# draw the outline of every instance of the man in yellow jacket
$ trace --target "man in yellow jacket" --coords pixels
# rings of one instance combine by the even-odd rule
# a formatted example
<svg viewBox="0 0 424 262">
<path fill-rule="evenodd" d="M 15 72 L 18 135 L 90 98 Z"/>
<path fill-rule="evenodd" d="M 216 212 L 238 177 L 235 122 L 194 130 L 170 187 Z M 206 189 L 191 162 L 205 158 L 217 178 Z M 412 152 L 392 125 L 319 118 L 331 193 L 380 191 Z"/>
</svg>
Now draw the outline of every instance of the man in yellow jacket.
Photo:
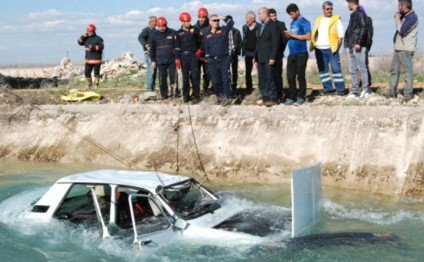
<svg viewBox="0 0 424 262">
<path fill-rule="evenodd" d="M 323 15 L 317 18 L 312 31 L 311 40 L 310 51 L 315 50 L 315 54 L 320 76 L 324 90 L 324 95 L 330 95 L 334 94 L 342 96 L 345 94 L 345 86 L 344 79 L 341 68 L 339 52 L 341 46 L 343 42 L 344 33 L 344 29 L 339 15 L 333 15 L 333 2 L 327 1 L 322 5 L 323 11 Z M 330 66 L 335 88 L 334 90 L 332 80 L 330 73 Z"/>
</svg>

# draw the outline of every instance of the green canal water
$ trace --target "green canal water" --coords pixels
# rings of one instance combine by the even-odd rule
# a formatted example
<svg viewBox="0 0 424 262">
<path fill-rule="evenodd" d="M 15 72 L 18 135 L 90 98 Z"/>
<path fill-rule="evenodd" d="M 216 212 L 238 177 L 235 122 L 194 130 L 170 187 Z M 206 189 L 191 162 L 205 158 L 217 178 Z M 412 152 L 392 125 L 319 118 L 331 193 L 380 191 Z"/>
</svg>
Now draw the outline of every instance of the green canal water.
<svg viewBox="0 0 424 262">
<path fill-rule="evenodd" d="M 58 178 L 78 172 L 106 168 L 101 166 L 87 165 L 71 165 L 36 163 L 0 160 L 0 261 L 424 261 L 424 200 L 401 200 L 355 191 L 328 188 L 324 188 L 324 208 L 321 222 L 314 226 L 310 233 L 355 232 L 391 232 L 400 238 L 399 243 L 371 244 L 364 243 L 352 246 L 334 245 L 326 245 L 318 247 L 305 245 L 300 248 L 288 248 L 286 244 L 289 232 L 283 229 L 280 236 L 268 237 L 261 243 L 215 237 L 200 234 L 195 238 L 186 240 L 153 250 L 134 250 L 130 241 L 123 239 L 113 239 L 102 240 L 101 235 L 96 228 L 84 228 L 56 221 L 46 224 L 28 221 L 27 216 L 32 202 L 43 195 Z M 281 225 L 290 214 L 290 189 L 288 185 L 265 186 L 261 185 L 212 185 L 207 185 L 229 199 L 236 205 L 256 210 L 257 219 L 273 219 L 275 228 L 285 228 Z"/>
</svg>

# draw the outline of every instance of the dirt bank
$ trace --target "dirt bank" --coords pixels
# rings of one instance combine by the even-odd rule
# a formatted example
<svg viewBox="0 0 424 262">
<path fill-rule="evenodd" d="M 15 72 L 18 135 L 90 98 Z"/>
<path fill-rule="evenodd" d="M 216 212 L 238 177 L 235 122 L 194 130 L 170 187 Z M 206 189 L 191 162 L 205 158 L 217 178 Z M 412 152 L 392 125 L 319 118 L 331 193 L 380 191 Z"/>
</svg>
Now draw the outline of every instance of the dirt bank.
<svg viewBox="0 0 424 262">
<path fill-rule="evenodd" d="M 226 108 L 209 105 L 191 106 L 192 118 L 201 158 L 211 180 L 237 183 L 246 182 L 270 183 L 290 181 L 290 169 L 306 166 L 321 161 L 324 168 L 324 184 L 346 188 L 361 189 L 384 194 L 424 198 L 424 107 L 386 106 L 371 107 L 367 106 L 318 106 L 261 108 L 253 106 L 235 106 Z M 101 150 L 91 145 L 80 136 L 63 127 L 59 122 L 63 123 L 107 148 L 116 155 L 140 169 L 153 170 L 155 165 L 160 171 L 171 172 L 176 170 L 177 123 L 180 115 L 179 142 L 179 167 L 181 172 L 192 175 L 194 169 L 198 177 L 203 177 L 194 148 L 187 107 L 182 107 L 182 113 L 178 115 L 178 106 L 147 104 L 130 105 L 114 104 L 98 105 L 81 104 L 41 106 L 54 120 L 41 111 L 27 107 L 14 107 L 0 106 L 0 157 L 42 161 L 74 162 L 85 161 L 125 166 Z"/>
</svg>

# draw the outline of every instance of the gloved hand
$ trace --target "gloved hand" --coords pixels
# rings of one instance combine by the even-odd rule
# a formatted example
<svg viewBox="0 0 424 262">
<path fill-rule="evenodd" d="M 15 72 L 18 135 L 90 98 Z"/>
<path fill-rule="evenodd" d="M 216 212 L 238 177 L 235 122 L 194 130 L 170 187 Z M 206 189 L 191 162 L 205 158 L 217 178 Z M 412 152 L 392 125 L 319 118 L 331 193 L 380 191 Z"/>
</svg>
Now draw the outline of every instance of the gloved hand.
<svg viewBox="0 0 424 262">
<path fill-rule="evenodd" d="M 199 49 L 195 52 L 195 56 L 197 57 L 201 57 L 203 52 L 201 51 L 203 50 Z"/>
<path fill-rule="evenodd" d="M 181 69 L 182 63 L 181 65 L 181 60 L 179 59 L 178 58 L 175 62 L 177 69 Z"/>
</svg>

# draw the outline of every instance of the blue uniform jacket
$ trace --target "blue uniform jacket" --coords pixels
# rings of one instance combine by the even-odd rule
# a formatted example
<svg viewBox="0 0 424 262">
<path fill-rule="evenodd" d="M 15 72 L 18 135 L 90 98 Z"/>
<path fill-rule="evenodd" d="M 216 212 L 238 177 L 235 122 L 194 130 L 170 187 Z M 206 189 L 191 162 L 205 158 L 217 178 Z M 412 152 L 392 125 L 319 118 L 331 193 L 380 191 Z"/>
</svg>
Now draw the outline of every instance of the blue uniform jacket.
<svg viewBox="0 0 424 262">
<path fill-rule="evenodd" d="M 188 53 L 193 54 L 200 48 L 201 44 L 201 38 L 200 30 L 194 27 L 189 27 L 191 28 L 187 31 L 181 28 L 181 29 L 177 31 L 176 38 L 176 46 L 175 50 L 176 58 L 180 60 L 182 52 L 183 53 Z"/>
<path fill-rule="evenodd" d="M 156 62 L 158 64 L 169 64 L 175 62 L 175 54 L 176 32 L 173 30 L 168 28 L 162 33 L 157 30 L 152 31 L 151 37 L 149 37 L 150 55 L 152 62 Z"/>
<path fill-rule="evenodd" d="M 234 24 L 234 21 L 230 18 L 227 22 L 226 26 L 221 27 L 214 33 L 211 31 L 209 31 L 204 40 L 206 57 L 216 57 L 221 58 L 227 56 L 228 56 L 229 52 L 229 38 L 228 40 L 229 31 L 233 28 Z"/>
</svg>

